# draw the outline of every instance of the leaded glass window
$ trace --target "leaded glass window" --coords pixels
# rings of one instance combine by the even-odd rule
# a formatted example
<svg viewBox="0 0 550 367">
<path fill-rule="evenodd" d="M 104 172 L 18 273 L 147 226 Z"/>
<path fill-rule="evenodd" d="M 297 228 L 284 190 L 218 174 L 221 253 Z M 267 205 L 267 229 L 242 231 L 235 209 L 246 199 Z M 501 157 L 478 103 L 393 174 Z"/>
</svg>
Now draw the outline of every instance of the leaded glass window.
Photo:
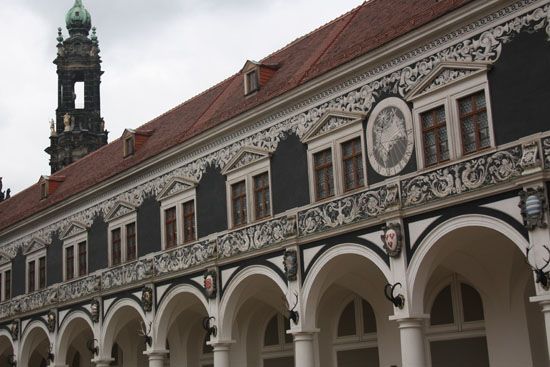
<svg viewBox="0 0 550 367">
<path fill-rule="evenodd" d="M 244 180 L 231 186 L 232 213 L 233 225 L 234 227 L 246 224 L 247 220 L 247 213 L 246 190 L 246 185 Z"/>
<path fill-rule="evenodd" d="M 363 171 L 361 139 L 359 137 L 342 144 L 342 155 L 344 183 L 344 190 L 347 191 L 355 189 L 364 186 L 364 175 Z"/>
<path fill-rule="evenodd" d="M 490 140 L 489 127 L 485 96 L 485 92 L 483 90 L 458 100 L 458 108 L 459 112 L 462 141 L 463 154 L 469 154 L 486 148 L 490 146 Z"/>
<path fill-rule="evenodd" d="M 269 182 L 269 176 L 267 172 L 253 177 L 254 185 L 254 201 L 255 215 L 256 219 L 260 219 L 266 217 L 270 215 L 270 205 Z"/>
<path fill-rule="evenodd" d="M 314 154 L 315 189 L 316 200 L 320 200 L 334 195 L 334 182 L 333 171 L 332 154 L 331 149 L 327 149 Z"/>
<path fill-rule="evenodd" d="M 445 108 L 443 105 L 425 112 L 421 114 L 422 136 L 424 156 L 424 162 L 425 166 L 431 166 L 449 160 L 449 148 L 446 121 Z"/>
</svg>

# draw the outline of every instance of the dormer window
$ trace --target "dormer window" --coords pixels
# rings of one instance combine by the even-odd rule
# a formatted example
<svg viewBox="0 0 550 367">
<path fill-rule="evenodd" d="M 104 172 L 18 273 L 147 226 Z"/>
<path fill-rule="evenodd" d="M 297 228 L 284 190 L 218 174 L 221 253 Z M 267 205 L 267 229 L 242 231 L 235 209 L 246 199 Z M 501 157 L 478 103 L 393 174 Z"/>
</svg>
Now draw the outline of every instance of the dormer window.
<svg viewBox="0 0 550 367">
<path fill-rule="evenodd" d="M 40 199 L 42 200 L 46 198 L 52 194 L 59 186 L 65 180 L 65 176 L 41 176 L 39 181 L 40 187 Z"/>
<path fill-rule="evenodd" d="M 279 66 L 278 64 L 266 64 L 248 60 L 245 64 L 241 70 L 241 72 L 244 76 L 244 94 L 249 95 L 257 91 L 267 83 L 275 73 Z"/>
<path fill-rule="evenodd" d="M 149 137 L 153 134 L 154 130 L 147 130 L 139 129 L 137 130 L 127 129 L 122 133 L 123 149 L 123 157 L 125 158 L 134 155 L 145 143 Z"/>
<path fill-rule="evenodd" d="M 253 70 L 247 73 L 246 74 L 246 89 L 245 94 L 249 94 L 254 92 L 258 90 L 259 88 L 258 74 L 257 70 Z"/>
</svg>

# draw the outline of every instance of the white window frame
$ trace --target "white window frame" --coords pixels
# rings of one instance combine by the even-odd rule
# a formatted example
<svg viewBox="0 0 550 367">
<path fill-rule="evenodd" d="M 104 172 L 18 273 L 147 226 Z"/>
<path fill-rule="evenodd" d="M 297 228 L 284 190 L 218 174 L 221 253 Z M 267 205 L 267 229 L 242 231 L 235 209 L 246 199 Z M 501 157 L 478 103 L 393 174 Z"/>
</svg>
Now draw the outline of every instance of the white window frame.
<svg viewBox="0 0 550 367">
<path fill-rule="evenodd" d="M 477 288 L 470 284 L 467 280 L 456 274 L 452 274 L 436 283 L 429 293 L 426 304 L 428 305 L 427 311 L 431 312 L 435 299 L 444 288 L 451 285 L 451 296 L 454 322 L 452 324 L 436 325 L 431 325 L 430 318 L 426 322 L 426 337 L 428 349 L 431 341 L 449 340 L 478 337 L 486 337 L 485 320 L 473 321 L 464 321 L 464 316 L 461 287 L 461 283 L 468 285 L 475 289 L 481 297 L 481 294 Z M 482 310 L 485 312 L 485 308 Z"/>
<path fill-rule="evenodd" d="M 83 232 L 63 240 L 63 252 L 62 256 L 63 266 L 63 281 L 72 281 L 81 277 L 87 276 L 89 267 L 89 254 L 87 232 Z M 79 275 L 80 271 L 79 266 L 79 258 L 78 247 L 81 242 L 86 242 L 86 268 L 85 275 L 81 276 Z M 72 279 L 70 280 L 67 279 L 66 266 L 66 249 L 71 246 L 73 246 L 73 263 L 74 275 Z"/>
<path fill-rule="evenodd" d="M 185 243 L 186 244 L 195 242 L 198 238 L 197 217 L 197 210 L 196 189 L 195 185 L 177 194 L 162 200 L 160 208 L 161 212 L 161 227 L 162 249 L 167 250 L 166 241 L 166 228 L 165 222 L 166 218 L 165 211 L 174 207 L 176 208 L 176 248 L 184 244 L 183 204 L 193 200 L 194 204 L 194 218 L 195 240 Z"/>
<path fill-rule="evenodd" d="M 39 279 L 39 259 L 43 257 L 45 258 L 45 287 L 47 287 L 48 270 L 47 267 L 47 253 L 46 248 L 42 248 L 31 253 L 26 254 L 25 278 L 26 288 L 26 293 L 29 293 L 29 286 L 30 280 L 28 276 L 29 272 L 29 263 L 34 261 L 35 273 L 35 288 L 33 293 L 44 288 L 40 288 Z"/>
<path fill-rule="evenodd" d="M 1 283 L 0 302 L 3 302 L 8 300 L 12 298 L 13 294 L 13 276 L 12 265 L 11 261 L 8 261 L 0 266 Z M 10 286 L 11 294 L 9 298 L 6 297 L 6 289 L 5 285 L 6 283 L 5 278 L 6 280 L 5 273 L 9 271 L 10 271 L 11 275 Z"/>
<path fill-rule="evenodd" d="M 136 260 L 137 260 L 139 251 L 138 250 L 139 248 L 137 231 L 138 227 L 137 218 L 137 214 L 135 210 L 129 213 L 114 219 L 109 222 L 108 229 L 108 262 L 110 267 L 113 266 L 112 251 L 112 234 L 113 230 L 120 228 L 121 238 L 121 265 L 127 262 L 127 246 L 126 229 L 128 224 L 135 223 L 136 233 L 135 232 L 136 240 Z"/>
<path fill-rule="evenodd" d="M 309 142 L 307 154 L 308 158 L 308 162 L 310 198 L 310 202 L 321 202 L 326 200 L 330 200 L 339 195 L 348 194 L 361 190 L 367 187 L 367 171 L 365 149 L 365 136 L 362 121 L 358 121 L 332 133 L 324 135 Z M 344 191 L 344 174 L 343 163 L 342 144 L 359 137 L 361 142 L 363 175 L 364 185 L 355 189 Z M 331 149 L 333 167 L 334 187 L 334 196 L 318 200 L 316 198 L 314 159 L 314 155 L 329 148 Z"/>
<path fill-rule="evenodd" d="M 413 122 L 416 144 L 416 152 L 417 164 L 419 169 L 431 169 L 463 157 L 468 157 L 486 153 L 495 150 L 496 145 L 494 135 L 494 131 L 490 95 L 491 97 L 486 71 L 484 71 L 451 83 L 447 86 L 436 89 L 434 92 L 425 94 L 413 99 Z M 490 146 L 478 152 L 475 152 L 464 155 L 462 151 L 462 140 L 461 127 L 458 108 L 458 100 L 463 97 L 473 94 L 482 90 L 485 92 L 485 97 L 488 123 L 490 142 Z M 442 105 L 445 107 L 446 123 L 448 137 L 449 153 L 449 160 L 429 166 L 425 166 L 422 127 L 420 115 L 425 112 Z"/>
<path fill-rule="evenodd" d="M 272 182 L 271 173 L 270 160 L 268 156 L 243 167 L 227 173 L 226 186 L 226 198 L 227 208 L 228 228 L 235 228 L 244 226 L 257 221 L 262 221 L 271 218 L 273 214 Z M 269 188 L 270 208 L 268 216 L 257 219 L 255 217 L 254 192 L 254 177 L 264 173 L 268 173 Z M 240 182 L 245 180 L 245 185 L 247 212 L 247 218 L 246 223 L 238 226 L 234 226 L 233 216 L 232 185 Z"/>
</svg>

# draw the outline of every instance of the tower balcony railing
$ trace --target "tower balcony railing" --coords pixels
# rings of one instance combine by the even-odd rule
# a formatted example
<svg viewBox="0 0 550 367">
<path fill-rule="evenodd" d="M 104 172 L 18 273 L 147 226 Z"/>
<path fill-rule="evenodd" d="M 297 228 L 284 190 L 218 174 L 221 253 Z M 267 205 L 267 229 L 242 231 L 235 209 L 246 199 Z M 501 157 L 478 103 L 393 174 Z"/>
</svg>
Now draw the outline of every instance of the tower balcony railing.
<svg viewBox="0 0 550 367">
<path fill-rule="evenodd" d="M 354 225 L 361 226 L 384 223 L 388 218 L 409 215 L 447 205 L 451 199 L 471 200 L 481 196 L 507 190 L 519 184 L 547 178 L 550 171 L 550 133 L 526 141 L 522 141 L 431 169 L 416 172 L 388 180 L 377 185 L 351 194 L 297 208 L 260 222 L 214 234 L 189 244 L 147 255 L 136 260 L 115 267 L 103 269 L 81 278 L 56 285 L 0 303 L 0 320 L 16 317 L 116 292 L 124 288 L 131 288 L 211 267 L 293 244 L 303 243 L 334 235 L 336 231 L 352 229 Z"/>
</svg>

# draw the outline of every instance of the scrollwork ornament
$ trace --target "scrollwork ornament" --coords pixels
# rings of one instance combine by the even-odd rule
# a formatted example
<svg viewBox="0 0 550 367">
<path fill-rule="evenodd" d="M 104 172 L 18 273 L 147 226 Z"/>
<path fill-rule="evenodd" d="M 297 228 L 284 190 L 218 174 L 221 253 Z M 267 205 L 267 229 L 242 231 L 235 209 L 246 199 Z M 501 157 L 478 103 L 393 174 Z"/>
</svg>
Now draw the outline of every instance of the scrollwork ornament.
<svg viewBox="0 0 550 367">
<path fill-rule="evenodd" d="M 530 174 L 541 170 L 539 156 L 539 144 L 535 141 L 533 141 L 522 145 L 522 156 L 520 164 L 523 170 L 523 175 Z"/>
<path fill-rule="evenodd" d="M 205 292 L 206 295 L 208 299 L 215 299 L 217 296 L 217 273 L 215 269 L 211 269 L 211 270 L 206 271 L 203 277 L 203 284 Z"/>
<path fill-rule="evenodd" d="M 146 312 L 150 312 L 152 311 L 153 303 L 153 291 L 151 287 L 147 286 L 145 286 L 142 290 L 142 295 L 141 299 L 143 310 Z"/>
<path fill-rule="evenodd" d="M 381 236 L 383 243 L 384 248 L 390 257 L 397 257 L 401 254 L 403 238 L 402 234 L 401 225 L 398 223 L 390 223 L 382 228 L 383 232 Z"/>
<path fill-rule="evenodd" d="M 208 166 L 223 168 L 242 147 L 249 146 L 274 152 L 280 141 L 293 132 L 301 138 L 315 122 L 329 110 L 349 112 L 369 113 L 377 100 L 389 91 L 403 97 L 439 64 L 444 61 L 481 62 L 494 62 L 499 59 L 504 45 L 510 42 L 515 36 L 524 31 L 530 32 L 544 28 L 550 38 L 550 4 L 544 4 L 534 9 L 526 10 L 535 1 L 525 0 L 512 3 L 472 23 L 451 31 L 432 41 L 365 72 L 275 113 L 230 135 L 220 137 L 209 144 L 189 154 L 183 154 L 167 167 L 159 168 L 148 180 L 135 182 L 123 190 L 109 193 L 106 199 L 55 221 L 51 224 L 10 240 L 1 247 L 3 251 L 13 257 L 21 247 L 33 237 L 44 237 L 45 242 L 50 242 L 52 234 L 67 227 L 70 222 L 77 221 L 89 226 L 97 216 L 105 216 L 117 201 L 124 201 L 138 207 L 148 195 L 157 195 L 173 177 L 189 177 L 199 181 Z M 159 176 L 156 172 L 168 171 Z"/>
<path fill-rule="evenodd" d="M 288 281 L 295 281 L 297 278 L 298 267 L 297 254 L 297 250 L 286 250 L 283 255 L 283 263 L 284 267 L 285 275 Z"/>
</svg>

